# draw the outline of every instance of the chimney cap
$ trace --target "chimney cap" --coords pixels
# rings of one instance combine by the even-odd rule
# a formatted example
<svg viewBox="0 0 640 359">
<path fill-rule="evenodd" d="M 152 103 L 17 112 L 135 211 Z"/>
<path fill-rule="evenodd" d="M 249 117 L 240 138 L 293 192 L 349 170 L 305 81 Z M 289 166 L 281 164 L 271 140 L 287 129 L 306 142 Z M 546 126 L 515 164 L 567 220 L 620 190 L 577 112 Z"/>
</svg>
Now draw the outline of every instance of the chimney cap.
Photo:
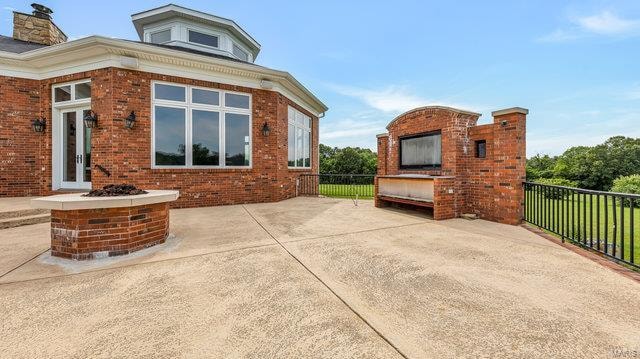
<svg viewBox="0 0 640 359">
<path fill-rule="evenodd" d="M 34 16 L 46 19 L 51 19 L 51 15 L 53 12 L 51 9 L 43 5 L 35 3 L 32 3 L 31 6 L 34 10 L 33 9 L 33 14 Z"/>
</svg>

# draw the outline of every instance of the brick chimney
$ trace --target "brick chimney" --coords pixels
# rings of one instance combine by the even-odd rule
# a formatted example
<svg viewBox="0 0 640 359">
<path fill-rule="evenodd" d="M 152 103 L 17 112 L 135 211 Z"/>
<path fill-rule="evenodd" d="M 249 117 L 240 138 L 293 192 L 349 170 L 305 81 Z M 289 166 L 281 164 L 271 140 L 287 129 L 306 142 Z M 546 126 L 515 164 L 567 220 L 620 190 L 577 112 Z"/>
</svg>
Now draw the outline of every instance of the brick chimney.
<svg viewBox="0 0 640 359">
<path fill-rule="evenodd" d="M 18 12 L 14 12 L 13 25 L 14 23 L 13 34 L 13 39 L 46 45 L 52 45 L 62 43 L 67 41 L 67 36 L 53 23 L 51 15 L 53 11 L 47 7 L 39 4 L 34 3 L 30 6 L 34 9 L 31 15 Z"/>
</svg>

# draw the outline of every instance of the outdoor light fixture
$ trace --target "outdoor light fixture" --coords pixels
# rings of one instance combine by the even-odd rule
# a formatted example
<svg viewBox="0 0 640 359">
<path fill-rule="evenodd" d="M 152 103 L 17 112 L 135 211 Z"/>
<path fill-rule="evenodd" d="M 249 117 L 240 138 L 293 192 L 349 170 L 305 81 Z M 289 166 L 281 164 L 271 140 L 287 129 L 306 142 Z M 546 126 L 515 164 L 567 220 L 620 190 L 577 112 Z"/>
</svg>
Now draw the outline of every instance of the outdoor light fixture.
<svg viewBox="0 0 640 359">
<path fill-rule="evenodd" d="M 270 128 L 267 122 L 263 123 L 262 132 L 265 137 L 269 136 L 270 132 Z"/>
<path fill-rule="evenodd" d="M 93 128 L 97 127 L 98 116 L 97 115 L 94 111 L 90 110 L 84 117 L 83 120 L 86 128 Z"/>
<path fill-rule="evenodd" d="M 501 124 L 502 127 L 506 127 L 508 123 L 507 120 L 502 120 L 500 124 Z"/>
<path fill-rule="evenodd" d="M 136 116 L 133 110 L 131 112 L 127 118 L 125 118 L 124 123 L 125 128 L 129 129 L 133 129 L 136 120 Z"/>
<path fill-rule="evenodd" d="M 40 133 L 44 132 L 46 124 L 46 119 L 44 118 L 36 118 L 36 119 L 32 121 L 32 125 L 34 132 L 39 133 Z"/>
</svg>

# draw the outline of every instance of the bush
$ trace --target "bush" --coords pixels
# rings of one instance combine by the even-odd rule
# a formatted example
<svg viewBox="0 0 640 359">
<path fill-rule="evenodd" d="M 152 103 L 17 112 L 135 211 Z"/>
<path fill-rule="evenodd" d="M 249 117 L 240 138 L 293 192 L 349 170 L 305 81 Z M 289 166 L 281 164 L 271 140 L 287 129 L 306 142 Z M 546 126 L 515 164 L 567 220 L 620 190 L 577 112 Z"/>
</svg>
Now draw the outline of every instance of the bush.
<svg viewBox="0 0 640 359">
<path fill-rule="evenodd" d="M 577 187 L 577 182 L 573 181 L 562 178 L 539 178 L 534 182 L 544 185 L 548 185 L 568 187 Z M 569 195 L 569 193 L 555 189 L 551 188 L 545 193 L 545 197 L 551 199 L 560 199 Z"/>
<path fill-rule="evenodd" d="M 623 193 L 636 194 L 640 195 L 640 175 L 636 174 L 637 175 L 621 176 L 614 180 L 611 192 Z M 634 200 L 634 205 L 640 206 L 640 199 Z M 630 201 L 625 199 L 625 205 L 630 205 Z"/>
</svg>

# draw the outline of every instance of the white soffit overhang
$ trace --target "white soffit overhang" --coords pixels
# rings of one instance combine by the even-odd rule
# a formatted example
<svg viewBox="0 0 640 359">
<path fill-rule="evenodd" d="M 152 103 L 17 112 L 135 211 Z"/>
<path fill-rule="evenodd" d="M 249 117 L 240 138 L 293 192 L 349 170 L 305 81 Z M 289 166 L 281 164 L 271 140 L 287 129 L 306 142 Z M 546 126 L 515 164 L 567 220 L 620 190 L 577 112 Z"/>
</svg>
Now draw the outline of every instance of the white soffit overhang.
<svg viewBox="0 0 640 359">
<path fill-rule="evenodd" d="M 0 51 L 0 76 L 9 76 L 40 80 L 108 67 L 129 68 L 141 71 L 166 75 L 228 84 L 253 88 L 264 88 L 262 84 L 265 79 L 273 85 L 268 89 L 280 93 L 317 116 L 328 110 L 327 106 L 323 103 L 288 72 L 271 69 L 257 65 L 237 61 L 221 59 L 138 42 L 95 36 L 88 37 L 19 54 Z"/>
</svg>

